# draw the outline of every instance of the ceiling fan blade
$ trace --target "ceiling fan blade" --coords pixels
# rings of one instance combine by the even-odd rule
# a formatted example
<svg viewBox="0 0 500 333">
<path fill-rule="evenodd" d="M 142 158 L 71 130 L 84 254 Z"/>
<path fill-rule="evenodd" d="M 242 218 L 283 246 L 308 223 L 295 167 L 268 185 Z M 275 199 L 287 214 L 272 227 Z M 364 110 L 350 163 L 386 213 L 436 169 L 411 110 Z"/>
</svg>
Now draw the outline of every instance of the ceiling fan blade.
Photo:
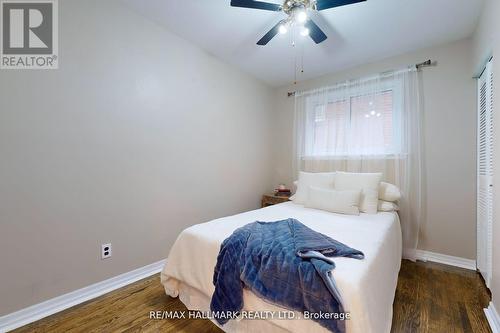
<svg viewBox="0 0 500 333">
<path fill-rule="evenodd" d="M 257 9 L 273 11 L 281 11 L 281 5 L 277 4 L 258 1 L 248 0 L 231 0 L 231 6 L 236 7 L 250 8 Z"/>
<path fill-rule="evenodd" d="M 309 35 L 313 40 L 317 45 L 327 39 L 327 37 L 325 33 L 310 19 L 303 25 L 308 29 L 309 29 Z"/>
<path fill-rule="evenodd" d="M 257 45 L 267 45 L 269 41 L 277 35 L 279 31 L 279 27 L 282 23 L 281 21 L 277 24 L 268 32 L 257 42 Z"/>
<path fill-rule="evenodd" d="M 352 4 L 367 1 L 365 0 L 317 0 L 316 7 L 318 11 L 336 7 L 348 5 Z"/>
</svg>

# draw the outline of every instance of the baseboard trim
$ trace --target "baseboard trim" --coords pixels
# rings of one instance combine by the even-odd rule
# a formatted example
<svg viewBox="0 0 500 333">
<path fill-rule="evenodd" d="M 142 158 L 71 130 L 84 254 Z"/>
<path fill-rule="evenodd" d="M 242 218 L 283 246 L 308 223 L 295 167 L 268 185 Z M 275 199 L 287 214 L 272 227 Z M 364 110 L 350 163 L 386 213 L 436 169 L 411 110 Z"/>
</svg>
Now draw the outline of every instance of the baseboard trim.
<svg viewBox="0 0 500 333">
<path fill-rule="evenodd" d="M 500 333 L 500 317 L 493 303 L 494 302 L 490 302 L 489 307 L 484 309 L 488 322 L 493 333 Z"/>
<path fill-rule="evenodd" d="M 471 270 L 476 270 L 476 262 L 475 260 L 458 257 L 441 254 L 423 250 L 416 250 L 416 259 L 424 262 L 429 261 L 435 262 L 439 263 Z"/>
<path fill-rule="evenodd" d="M 114 277 L 48 300 L 20 310 L 10 314 L 0 317 L 0 332 L 3 333 L 18 328 L 56 313 L 87 301 L 145 278 L 160 272 L 165 264 L 166 260 L 162 260 L 157 262 Z"/>
</svg>

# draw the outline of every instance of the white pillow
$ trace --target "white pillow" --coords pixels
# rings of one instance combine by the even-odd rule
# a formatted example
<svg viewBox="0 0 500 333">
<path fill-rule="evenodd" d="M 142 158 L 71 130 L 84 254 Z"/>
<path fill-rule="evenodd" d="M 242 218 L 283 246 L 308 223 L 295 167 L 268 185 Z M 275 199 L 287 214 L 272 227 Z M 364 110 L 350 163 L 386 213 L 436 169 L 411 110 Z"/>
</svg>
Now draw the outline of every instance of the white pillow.
<svg viewBox="0 0 500 333">
<path fill-rule="evenodd" d="M 337 172 L 335 176 L 335 190 L 360 190 L 361 192 L 359 207 L 360 211 L 371 214 L 376 214 L 378 209 L 378 201 L 379 187 L 382 176 L 382 173 L 355 173 Z"/>
<path fill-rule="evenodd" d="M 304 204 L 307 200 L 309 186 L 321 188 L 333 189 L 333 187 L 335 176 L 335 172 L 323 173 L 316 173 L 300 172 L 297 187 L 296 193 L 290 198 L 294 203 L 299 204 Z"/>
<path fill-rule="evenodd" d="M 336 213 L 355 215 L 359 215 L 359 201 L 361 192 L 358 190 L 353 190 L 341 191 L 329 189 L 325 189 L 309 186 L 308 195 L 305 205 L 305 207 L 323 210 Z"/>
<path fill-rule="evenodd" d="M 393 202 L 399 200 L 401 197 L 401 193 L 399 189 L 399 188 L 392 184 L 384 182 L 381 182 L 379 188 L 379 199 L 386 201 L 390 201 Z"/>
<path fill-rule="evenodd" d="M 392 202 L 380 200 L 378 202 L 378 211 L 384 212 L 388 212 L 399 211 L 399 206 L 393 202 Z"/>
</svg>

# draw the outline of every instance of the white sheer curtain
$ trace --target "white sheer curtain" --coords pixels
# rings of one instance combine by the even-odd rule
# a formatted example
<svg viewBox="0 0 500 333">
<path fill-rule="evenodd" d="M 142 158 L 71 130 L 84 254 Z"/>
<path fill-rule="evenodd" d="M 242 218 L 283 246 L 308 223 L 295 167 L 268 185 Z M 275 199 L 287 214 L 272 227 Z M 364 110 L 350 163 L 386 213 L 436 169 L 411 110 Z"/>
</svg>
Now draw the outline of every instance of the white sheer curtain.
<svg viewBox="0 0 500 333">
<path fill-rule="evenodd" d="M 421 126 L 422 103 L 420 89 L 420 73 L 415 69 L 406 69 L 341 83 L 333 86 L 310 91 L 297 92 L 295 98 L 295 142 L 294 171 L 324 172 L 330 171 L 369 172 L 382 172 L 384 180 L 398 186 L 403 194 L 399 203 L 403 237 L 404 256 L 409 259 L 415 259 L 418 242 L 419 227 L 423 217 L 422 189 L 423 173 Z"/>
</svg>

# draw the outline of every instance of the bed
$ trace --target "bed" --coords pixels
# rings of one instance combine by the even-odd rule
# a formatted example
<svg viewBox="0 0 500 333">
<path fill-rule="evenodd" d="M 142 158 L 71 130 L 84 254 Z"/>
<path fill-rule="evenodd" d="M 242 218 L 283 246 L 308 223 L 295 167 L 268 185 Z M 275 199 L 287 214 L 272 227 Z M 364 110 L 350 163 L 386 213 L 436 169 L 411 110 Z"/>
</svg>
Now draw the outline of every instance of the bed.
<svg viewBox="0 0 500 333">
<path fill-rule="evenodd" d="M 365 259 L 335 258 L 336 267 L 332 273 L 342 296 L 345 311 L 350 312 L 351 319 L 346 322 L 346 331 L 350 333 L 383 332 L 390 332 L 392 319 L 392 308 L 402 256 L 402 244 L 400 223 L 396 212 L 380 212 L 376 214 L 361 214 L 357 216 L 336 214 L 309 208 L 290 202 L 264 208 L 214 220 L 187 228 L 181 233 L 173 246 L 161 275 L 161 281 L 167 294 L 173 297 L 179 297 L 189 310 L 209 311 L 211 298 L 214 288 L 212 283 L 213 273 L 221 243 L 236 229 L 254 221 L 275 221 L 291 218 L 295 218 L 313 230 L 320 232 L 361 251 L 365 253 Z M 227 332 L 326 332 L 327 330 L 311 319 L 285 319 L 276 318 L 263 320 L 232 320 L 220 328 Z M 244 311 L 288 311 L 259 298 L 250 291 L 244 290 Z"/>
</svg>

